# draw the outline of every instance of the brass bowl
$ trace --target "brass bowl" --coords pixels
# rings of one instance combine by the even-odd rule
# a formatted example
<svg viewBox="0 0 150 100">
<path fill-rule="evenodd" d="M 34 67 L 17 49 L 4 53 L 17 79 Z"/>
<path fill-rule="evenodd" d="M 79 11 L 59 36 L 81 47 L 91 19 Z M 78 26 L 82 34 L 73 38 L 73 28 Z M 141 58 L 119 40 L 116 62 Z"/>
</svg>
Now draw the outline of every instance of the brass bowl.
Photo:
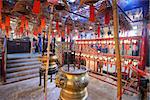
<svg viewBox="0 0 150 100">
<path fill-rule="evenodd" d="M 60 87 L 61 89 L 62 87 L 60 94 L 60 99 L 63 100 L 86 100 L 88 96 L 87 87 L 89 80 L 88 82 L 88 78 L 87 69 L 83 66 L 82 65 L 80 69 L 77 69 L 76 67 L 75 71 L 73 67 L 70 67 L 70 71 L 66 70 L 68 69 L 66 65 L 62 67 L 60 72 L 56 75 L 56 81 L 55 79 L 56 86 Z M 71 66 L 73 66 L 72 64 Z"/>
</svg>

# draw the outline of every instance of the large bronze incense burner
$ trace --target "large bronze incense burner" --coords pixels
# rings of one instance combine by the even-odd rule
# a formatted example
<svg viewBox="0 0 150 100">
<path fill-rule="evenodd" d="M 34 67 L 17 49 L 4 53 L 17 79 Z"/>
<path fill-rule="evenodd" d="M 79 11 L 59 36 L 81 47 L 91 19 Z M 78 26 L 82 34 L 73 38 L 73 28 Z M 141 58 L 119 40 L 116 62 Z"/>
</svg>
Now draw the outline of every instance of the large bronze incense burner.
<svg viewBox="0 0 150 100">
<path fill-rule="evenodd" d="M 66 65 L 64 65 L 60 70 L 60 71 L 56 76 L 56 81 L 55 79 L 56 86 L 62 88 L 61 91 L 60 96 L 60 100 L 86 100 L 88 96 L 87 88 L 88 82 L 88 77 L 87 70 L 84 66 L 80 66 L 80 69 L 79 69 L 75 67 L 72 66 L 74 65 L 69 65 L 69 72 L 68 70 L 68 66 Z"/>
</svg>

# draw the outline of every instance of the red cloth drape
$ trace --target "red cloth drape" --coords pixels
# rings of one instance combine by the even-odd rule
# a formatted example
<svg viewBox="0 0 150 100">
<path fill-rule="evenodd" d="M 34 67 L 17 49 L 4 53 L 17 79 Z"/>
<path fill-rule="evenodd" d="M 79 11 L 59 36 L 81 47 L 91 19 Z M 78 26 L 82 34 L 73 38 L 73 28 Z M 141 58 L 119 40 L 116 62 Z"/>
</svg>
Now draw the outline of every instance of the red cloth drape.
<svg viewBox="0 0 150 100">
<path fill-rule="evenodd" d="M 36 14 L 39 14 L 40 12 L 40 10 L 41 6 L 39 5 L 41 5 L 40 0 L 34 0 L 34 2 L 32 12 Z"/>
<path fill-rule="evenodd" d="M 100 25 L 98 25 L 97 33 L 98 35 L 98 39 L 100 36 Z"/>
<path fill-rule="evenodd" d="M 5 22 L 5 26 L 9 27 L 10 25 L 10 17 L 8 16 L 6 16 Z"/>
<path fill-rule="evenodd" d="M 106 12 L 105 15 L 105 19 L 104 17 L 105 21 L 105 25 L 106 23 L 108 25 L 110 22 L 110 16 L 109 12 Z"/>
<path fill-rule="evenodd" d="M 95 20 L 95 7 L 92 5 L 90 5 L 90 16 L 89 20 L 92 22 L 96 21 Z"/>
</svg>

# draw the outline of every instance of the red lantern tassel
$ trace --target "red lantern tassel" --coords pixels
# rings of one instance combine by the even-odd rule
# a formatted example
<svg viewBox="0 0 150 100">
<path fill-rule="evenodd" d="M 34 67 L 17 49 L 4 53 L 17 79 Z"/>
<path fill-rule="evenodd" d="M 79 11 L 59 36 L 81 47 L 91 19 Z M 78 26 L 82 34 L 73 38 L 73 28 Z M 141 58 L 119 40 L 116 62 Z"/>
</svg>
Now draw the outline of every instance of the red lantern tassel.
<svg viewBox="0 0 150 100">
<path fill-rule="evenodd" d="M 56 25 L 56 29 L 59 34 L 59 22 L 57 20 Z"/>
<path fill-rule="evenodd" d="M 9 28 L 10 24 L 10 17 L 8 16 L 6 16 L 5 22 L 5 26 L 8 26 Z"/>
<path fill-rule="evenodd" d="M 39 14 L 40 12 L 40 11 L 41 5 L 40 7 L 41 3 L 40 5 L 40 0 L 34 0 L 34 2 L 32 12 L 36 14 Z"/>
<path fill-rule="evenodd" d="M 67 35 L 71 34 L 70 33 L 70 28 L 68 24 L 67 26 Z"/>
<path fill-rule="evenodd" d="M 25 21 L 25 27 L 27 31 L 28 29 L 28 20 Z"/>
<path fill-rule="evenodd" d="M 36 37 L 38 34 L 38 32 L 34 31 L 33 33 Z"/>
<path fill-rule="evenodd" d="M 65 39 L 65 33 L 62 31 L 61 35 L 63 39 L 64 37 Z"/>
<path fill-rule="evenodd" d="M 92 22 L 96 21 L 95 20 L 95 7 L 92 5 L 90 5 L 90 16 L 89 20 Z"/>
<path fill-rule="evenodd" d="M 21 16 L 21 23 L 20 27 L 24 28 L 26 19 L 25 16 Z"/>
<path fill-rule="evenodd" d="M 3 0 L 0 0 L 0 13 L 1 11 L 1 10 L 3 6 Z"/>
<path fill-rule="evenodd" d="M 106 12 L 105 15 L 105 23 L 107 26 L 110 22 L 110 17 L 109 12 Z"/>
<path fill-rule="evenodd" d="M 98 25 L 97 34 L 98 32 L 98 39 L 100 36 L 100 25 Z"/>
<path fill-rule="evenodd" d="M 45 28 L 45 18 L 42 18 L 41 21 L 41 27 L 42 29 Z"/>
</svg>

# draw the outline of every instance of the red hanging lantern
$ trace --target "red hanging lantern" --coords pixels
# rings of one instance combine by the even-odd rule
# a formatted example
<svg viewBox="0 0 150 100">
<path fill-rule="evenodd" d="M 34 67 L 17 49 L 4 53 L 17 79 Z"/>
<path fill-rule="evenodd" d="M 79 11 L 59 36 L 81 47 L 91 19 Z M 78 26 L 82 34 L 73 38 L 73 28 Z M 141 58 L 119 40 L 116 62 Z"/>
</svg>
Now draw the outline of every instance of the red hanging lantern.
<svg viewBox="0 0 150 100">
<path fill-rule="evenodd" d="M 10 17 L 8 16 L 6 16 L 5 22 L 5 26 L 9 27 L 10 25 Z"/>
<path fill-rule="evenodd" d="M 97 34 L 98 32 L 98 38 L 100 38 L 100 25 L 98 25 Z"/>
<path fill-rule="evenodd" d="M 110 22 L 110 16 L 109 12 L 106 12 L 105 15 L 105 23 L 107 26 Z"/>
<path fill-rule="evenodd" d="M 32 12 L 36 14 L 39 14 L 40 12 L 40 10 L 41 6 L 39 5 L 41 5 L 40 0 L 34 0 L 34 2 Z"/>
<path fill-rule="evenodd" d="M 45 19 L 46 18 L 41 18 L 41 27 L 42 29 L 45 28 L 45 22 L 46 24 Z"/>
<path fill-rule="evenodd" d="M 90 5 L 90 16 L 89 20 L 92 22 L 96 21 L 95 20 L 95 7 L 92 5 Z"/>
</svg>

